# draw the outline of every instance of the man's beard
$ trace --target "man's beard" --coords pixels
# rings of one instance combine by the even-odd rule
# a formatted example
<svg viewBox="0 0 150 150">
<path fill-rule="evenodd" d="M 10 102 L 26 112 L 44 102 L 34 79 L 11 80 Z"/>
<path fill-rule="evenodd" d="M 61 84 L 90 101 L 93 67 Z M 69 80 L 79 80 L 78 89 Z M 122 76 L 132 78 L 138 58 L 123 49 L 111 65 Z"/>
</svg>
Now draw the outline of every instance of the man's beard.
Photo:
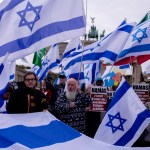
<svg viewBox="0 0 150 150">
<path fill-rule="evenodd" d="M 75 91 L 68 91 L 67 89 L 66 94 L 67 99 L 72 100 L 74 100 L 77 94 L 77 92 Z"/>
</svg>

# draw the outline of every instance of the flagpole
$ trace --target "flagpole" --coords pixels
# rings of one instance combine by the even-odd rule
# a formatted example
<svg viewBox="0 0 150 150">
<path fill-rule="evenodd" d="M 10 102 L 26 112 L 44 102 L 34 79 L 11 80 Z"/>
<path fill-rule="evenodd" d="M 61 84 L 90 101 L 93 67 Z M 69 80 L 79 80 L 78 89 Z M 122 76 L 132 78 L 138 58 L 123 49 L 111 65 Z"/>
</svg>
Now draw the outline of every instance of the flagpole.
<svg viewBox="0 0 150 150">
<path fill-rule="evenodd" d="M 112 69 L 115 63 L 116 62 L 114 62 L 109 72 L 109 74 Z M 122 47 L 122 51 L 124 47 L 126 43 L 126 41 Z M 115 60 L 116 61 L 118 57 L 118 54 Z M 131 56 L 130 58 L 130 63 L 131 61 Z M 132 34 L 130 33 L 134 30 L 132 29 L 133 30 L 129 33 Z M 108 75 L 107 73 L 107 75 L 106 78 Z M 126 19 L 126 18 L 125 17 L 125 19 Z"/>
<path fill-rule="evenodd" d="M 130 59 L 131 69 L 131 86 L 133 83 L 133 63 L 131 61 L 131 57 L 130 55 Z"/>
<path fill-rule="evenodd" d="M 85 40 L 83 38 L 83 42 L 81 39 L 82 45 L 82 54 L 81 61 L 80 70 L 78 78 L 78 81 L 79 83 L 81 71 L 83 63 L 82 65 L 83 55 L 83 53 L 85 45 Z M 85 16 L 85 22 L 86 24 L 85 29 L 85 33 L 86 35 L 87 23 L 87 0 L 86 1 L 85 14 L 86 18 Z M 84 68 L 83 67 L 83 69 L 84 69 Z"/>
</svg>

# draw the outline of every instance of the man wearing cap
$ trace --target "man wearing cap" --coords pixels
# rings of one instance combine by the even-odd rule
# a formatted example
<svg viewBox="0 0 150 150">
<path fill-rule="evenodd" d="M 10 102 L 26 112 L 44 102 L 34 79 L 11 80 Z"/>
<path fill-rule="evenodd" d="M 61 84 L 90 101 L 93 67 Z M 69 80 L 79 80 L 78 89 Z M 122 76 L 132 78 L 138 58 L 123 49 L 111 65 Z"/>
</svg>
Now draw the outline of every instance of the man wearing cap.
<svg viewBox="0 0 150 150">
<path fill-rule="evenodd" d="M 96 79 L 96 86 L 103 86 L 103 79 L 99 77 L 99 78 Z"/>
<path fill-rule="evenodd" d="M 59 84 L 54 85 L 54 87 L 58 98 L 63 92 L 64 92 L 66 80 L 66 76 L 64 74 L 60 74 L 59 77 Z"/>
</svg>

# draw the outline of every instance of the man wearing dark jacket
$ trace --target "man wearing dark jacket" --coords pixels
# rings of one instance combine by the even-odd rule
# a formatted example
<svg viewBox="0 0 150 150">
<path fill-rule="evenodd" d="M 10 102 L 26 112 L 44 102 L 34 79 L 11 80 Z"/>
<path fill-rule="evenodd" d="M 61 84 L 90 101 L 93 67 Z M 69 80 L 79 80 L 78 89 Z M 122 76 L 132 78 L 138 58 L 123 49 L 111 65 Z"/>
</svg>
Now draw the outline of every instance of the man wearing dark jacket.
<svg viewBox="0 0 150 150">
<path fill-rule="evenodd" d="M 36 76 L 33 72 L 28 72 L 24 77 L 24 79 L 25 87 L 20 88 L 14 91 L 11 96 L 6 108 L 8 113 L 24 113 L 39 112 L 44 110 L 47 109 L 48 104 L 45 96 L 42 92 L 36 89 L 36 85 L 37 81 Z"/>
<path fill-rule="evenodd" d="M 56 104 L 55 106 L 58 113 L 58 118 L 65 123 L 69 125 L 80 132 L 84 133 L 85 135 L 86 131 L 86 107 L 88 107 L 92 102 L 91 98 L 86 94 L 79 89 L 79 87 L 78 83 L 75 79 L 71 78 L 67 80 L 66 87 L 66 91 L 59 97 L 58 98 L 55 104 Z"/>
<path fill-rule="evenodd" d="M 64 74 L 60 74 L 59 77 L 59 84 L 54 85 L 55 90 L 57 95 L 57 98 L 63 93 L 65 89 L 66 77 Z"/>
</svg>

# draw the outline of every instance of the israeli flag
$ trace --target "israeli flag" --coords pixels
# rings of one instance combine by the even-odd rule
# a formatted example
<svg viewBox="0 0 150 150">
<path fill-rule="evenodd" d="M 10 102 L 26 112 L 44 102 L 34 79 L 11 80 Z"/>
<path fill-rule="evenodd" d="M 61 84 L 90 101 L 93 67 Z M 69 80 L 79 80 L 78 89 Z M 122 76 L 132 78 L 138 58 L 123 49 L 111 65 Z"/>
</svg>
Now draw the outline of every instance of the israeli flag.
<svg viewBox="0 0 150 150">
<path fill-rule="evenodd" d="M 122 51 L 119 55 L 117 59 L 117 61 L 120 65 L 121 63 L 122 62 L 123 62 L 126 57 L 126 59 L 128 58 L 136 56 L 145 55 L 150 54 L 150 31 L 149 33 L 150 27 L 150 20 L 148 20 L 144 22 L 135 27 L 131 34 Z"/>
<path fill-rule="evenodd" d="M 84 79 L 84 74 L 83 67 L 82 63 L 78 63 L 74 65 L 74 67 L 73 65 L 71 69 L 63 70 L 63 71 L 68 79 L 71 78 L 73 78 L 77 80 L 77 82 L 78 80 L 80 85 L 85 82 Z"/>
<path fill-rule="evenodd" d="M 76 0 L 75 4 L 73 0 L 43 0 L 45 1 L 37 0 L 4 0 L 0 6 L 0 32 L 3 37 L 4 38 L 0 38 L 0 58 L 5 56 L 8 51 L 10 55 L 9 57 L 9 61 L 13 61 L 17 59 L 28 55 L 38 50 L 53 44 L 61 42 L 72 38 L 77 37 L 84 35 L 85 31 L 85 15 L 84 11 L 83 0 Z"/>
<path fill-rule="evenodd" d="M 78 37 L 71 39 L 66 48 L 63 54 L 61 62 L 61 66 L 65 66 L 65 62 L 68 58 L 68 56 L 72 53 L 76 51 L 77 52 L 82 48 L 82 44 L 80 38 Z"/>
<path fill-rule="evenodd" d="M 39 75 L 38 78 L 39 76 L 39 81 L 41 82 L 43 80 L 47 73 L 50 68 L 51 71 L 59 67 L 60 60 L 59 57 L 59 53 L 58 44 L 53 44 L 55 45 L 52 45 L 45 57 L 42 59 L 42 69 L 41 67 Z"/>
<path fill-rule="evenodd" d="M 35 76 L 39 76 L 39 74 L 41 70 L 41 68 L 39 66 L 35 65 L 32 67 L 32 71 L 37 75 Z"/>
<path fill-rule="evenodd" d="M 123 78 L 109 106 L 106 114 L 96 133 L 95 138 L 96 139 L 102 141 L 106 143 L 122 146 L 132 146 L 134 143 L 142 133 L 147 126 L 150 122 L 150 113 L 143 104 L 137 95 L 124 78 Z"/>
<path fill-rule="evenodd" d="M 96 78 L 97 79 L 99 76 L 100 78 L 100 66 L 101 68 L 100 64 L 102 63 L 98 62 L 97 63 L 89 64 L 85 65 L 84 67 L 84 71 L 85 85 L 87 89 L 88 85 L 93 84 Z"/>
<path fill-rule="evenodd" d="M 149 148 L 137 148 L 123 147 L 110 145 L 99 141 L 97 141 L 82 134 L 62 122 L 58 120 L 48 112 L 37 112 L 39 113 L 19 114 L 0 114 L 1 121 L 0 126 L 0 150 L 54 150 L 99 150 L 97 149 L 109 150 L 149 150 Z"/>
<path fill-rule="evenodd" d="M 0 59 L 1 60 L 3 60 L 1 61 L 0 62 L 0 96 L 2 96 L 5 92 L 6 88 L 7 88 L 10 77 L 10 65 L 8 61 L 8 56 L 9 56 L 8 52 L 5 56 L 5 58 L 3 59 L 4 60 Z"/>
<path fill-rule="evenodd" d="M 80 62 L 82 59 L 82 63 L 85 64 L 95 63 L 95 62 L 100 60 L 104 62 L 102 63 L 108 63 L 112 64 L 115 62 L 118 55 L 120 53 L 124 46 L 134 26 L 134 23 L 126 23 L 128 24 L 123 24 L 123 25 L 118 27 L 118 28 L 101 40 L 89 45 L 85 47 L 83 51 L 80 51 L 80 53 L 73 53 L 67 57 L 68 59 L 66 62 L 65 69 L 67 69 L 71 67 L 75 64 Z"/>
</svg>

